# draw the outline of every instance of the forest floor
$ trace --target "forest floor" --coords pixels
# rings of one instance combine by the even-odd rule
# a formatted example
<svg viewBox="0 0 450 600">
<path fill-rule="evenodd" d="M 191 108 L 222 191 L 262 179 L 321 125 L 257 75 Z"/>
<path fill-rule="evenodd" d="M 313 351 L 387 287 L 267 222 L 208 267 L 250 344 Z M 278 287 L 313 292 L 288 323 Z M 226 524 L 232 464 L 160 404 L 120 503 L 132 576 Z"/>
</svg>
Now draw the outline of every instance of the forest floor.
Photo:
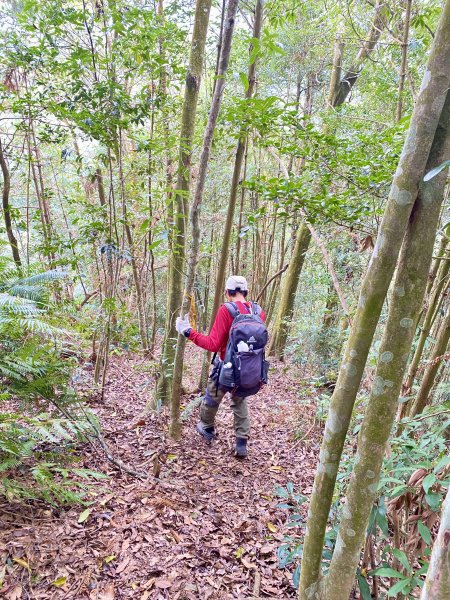
<svg viewBox="0 0 450 600">
<path fill-rule="evenodd" d="M 240 461 L 233 456 L 232 413 L 226 400 L 222 404 L 217 421 L 219 438 L 210 446 L 195 432 L 197 407 L 183 423 L 183 439 L 176 443 L 166 436 L 168 416 L 165 411 L 141 417 L 151 390 L 146 362 L 141 358 L 121 356 L 113 359 L 110 368 L 105 401 L 91 405 L 102 423 L 103 434 L 114 455 L 136 470 L 150 472 L 157 452 L 160 469 L 159 479 L 139 480 L 123 472 L 89 447 L 83 448 L 82 466 L 109 474 L 109 478 L 96 484 L 94 501 L 83 515 L 85 507 L 53 508 L 33 501 L 26 505 L 0 504 L 0 552 L 3 565 L 8 564 L 0 594 L 9 600 L 26 598 L 106 600 L 128 598 L 140 600 L 164 599 L 295 598 L 291 569 L 279 569 L 277 550 L 287 536 L 299 535 L 298 529 L 288 527 L 288 511 L 278 507 L 277 487 L 293 481 L 296 492 L 309 496 L 311 492 L 320 432 L 314 424 L 315 407 L 312 396 L 295 368 L 273 363 L 269 385 L 250 401 L 252 428 L 248 460 Z M 187 373 L 186 389 L 194 389 L 201 354 L 190 346 L 188 360 L 196 365 L 195 372 Z M 187 406 L 198 394 L 188 394 L 184 399 Z M 300 510 L 304 516 L 308 506 L 303 505 Z"/>
</svg>

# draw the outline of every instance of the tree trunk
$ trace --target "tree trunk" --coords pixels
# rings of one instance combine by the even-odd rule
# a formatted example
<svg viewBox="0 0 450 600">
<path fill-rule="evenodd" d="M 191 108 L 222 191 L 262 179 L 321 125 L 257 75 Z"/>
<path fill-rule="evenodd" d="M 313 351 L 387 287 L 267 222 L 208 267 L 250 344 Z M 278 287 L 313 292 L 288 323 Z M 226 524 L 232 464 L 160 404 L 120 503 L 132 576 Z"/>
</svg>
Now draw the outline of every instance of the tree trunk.
<svg viewBox="0 0 450 600">
<path fill-rule="evenodd" d="M 419 390 L 410 410 L 408 416 L 413 417 L 422 412 L 426 406 L 432 388 L 437 374 L 441 366 L 441 358 L 446 352 L 450 338 L 450 307 L 449 307 L 445 318 L 441 325 L 437 339 L 424 373 Z"/>
<path fill-rule="evenodd" d="M 439 307 L 443 297 L 442 294 L 444 287 L 448 285 L 447 277 L 450 267 L 450 260 L 441 261 L 441 267 L 438 272 L 435 286 L 432 290 L 424 320 L 420 328 L 420 333 L 415 352 L 409 367 L 408 374 L 404 386 L 404 393 L 410 395 L 412 388 L 423 353 L 425 345 L 435 318 L 436 312 Z"/>
<path fill-rule="evenodd" d="M 223 296 L 225 276 L 227 265 L 230 240 L 241 174 L 246 145 L 247 127 L 241 133 L 237 146 L 233 171 L 226 221 L 222 239 L 223 239 L 216 281 L 213 305 L 211 317 L 211 326 L 212 326 Z M 259 40 L 261 35 L 263 12 L 263 0 L 256 0 L 255 14 L 252 37 Z M 256 85 L 256 69 L 257 59 L 250 64 L 248 71 L 248 87 L 245 96 L 247 100 L 252 98 Z M 250 53 L 253 48 L 253 44 L 251 44 Z"/>
<path fill-rule="evenodd" d="M 232 41 L 235 19 L 239 0 L 228 0 L 227 12 L 223 30 L 223 38 L 221 44 L 221 54 L 219 62 L 216 83 L 209 113 L 207 125 L 204 133 L 203 144 L 199 166 L 198 178 L 190 214 L 192 245 L 187 264 L 187 276 L 183 299 L 182 314 L 188 313 L 194 288 L 194 283 L 200 244 L 200 235 L 199 218 L 214 131 L 216 126 L 225 86 L 225 79 L 228 67 Z M 180 405 L 184 356 L 186 341 L 185 336 L 179 335 L 177 344 L 174 367 L 171 403 L 170 436 L 177 439 L 180 435 Z"/>
<path fill-rule="evenodd" d="M 421 600 L 448 600 L 450 597 L 450 488 L 449 488 L 442 507 L 441 520 L 438 534 L 434 542 L 428 571 L 423 589 L 421 595 Z"/>
<path fill-rule="evenodd" d="M 183 272 L 185 261 L 185 246 L 186 220 L 189 210 L 190 169 L 198 99 L 204 60 L 206 37 L 212 0 L 197 0 L 196 4 L 194 25 L 189 65 L 186 81 L 182 113 L 177 182 L 174 194 L 174 223 L 175 231 L 172 243 L 169 272 L 169 289 L 166 319 L 166 335 L 160 365 L 160 374 L 156 391 L 156 404 L 167 403 L 170 397 L 173 373 L 173 365 L 175 357 L 175 341 L 177 337 L 175 326 L 176 317 L 181 308 L 183 288 Z"/>
<path fill-rule="evenodd" d="M 324 596 L 326 600 L 342 600 L 350 595 L 373 503 L 376 499 L 378 484 L 387 443 L 395 417 L 403 377 L 426 287 L 439 217 L 444 195 L 446 173 L 442 173 L 429 182 L 423 183 L 416 199 L 402 247 L 387 320 L 381 343 L 375 377 L 358 440 L 358 450 L 348 490 L 335 548 L 329 570 L 324 582 Z M 450 97 L 449 93 L 434 140 L 425 172 L 441 164 L 450 150 Z M 323 470 L 328 467 L 327 455 L 322 454 L 321 463 Z"/>
<path fill-rule="evenodd" d="M 373 51 L 377 43 L 386 24 L 386 20 L 388 15 L 388 8 L 384 2 L 380 2 L 376 5 L 373 22 L 367 40 L 365 40 L 358 53 L 353 64 L 345 73 L 336 89 L 332 98 L 329 98 L 330 104 L 334 107 L 339 106 L 345 102 L 359 76 L 360 69 L 361 65 Z"/>
<path fill-rule="evenodd" d="M 342 65 L 342 59 L 344 47 L 344 43 L 340 40 L 336 40 L 334 48 L 334 52 L 332 70 L 331 74 L 329 87 L 328 102 L 330 106 L 335 107 L 335 101 L 338 95 L 340 85 L 341 81 Z"/>
<path fill-rule="evenodd" d="M 308 249 L 311 237 L 311 234 L 306 224 L 302 223 L 298 232 L 293 252 L 282 288 L 281 295 L 280 304 L 272 332 L 271 338 L 268 351 L 268 355 L 274 356 L 280 360 L 284 360 L 284 355 L 285 347 L 293 314 L 295 298 L 299 279 L 306 253 Z"/>
<path fill-rule="evenodd" d="M 450 59 L 450 0 L 447 0 L 435 37 L 422 87 L 413 112 L 408 133 L 391 188 L 373 254 L 362 283 L 359 301 L 341 366 L 336 387 L 332 397 L 322 445 L 321 455 L 324 461 L 317 470 L 310 506 L 303 553 L 300 587 L 300 596 L 302 600 L 312 599 L 319 582 L 324 537 L 333 496 L 337 472 L 356 397 L 373 337 L 396 264 L 400 248 L 425 169 L 450 82 L 450 73 L 448 66 Z"/>
<path fill-rule="evenodd" d="M 404 86 L 407 68 L 408 45 L 410 22 L 412 0 L 406 0 L 406 7 L 402 45 L 402 54 L 400 74 L 398 94 L 398 99 L 396 111 L 396 121 L 399 122 L 402 117 L 403 107 L 403 96 Z"/>
<path fill-rule="evenodd" d="M 20 271 L 22 265 L 18 248 L 17 240 L 12 229 L 12 224 L 9 200 L 11 185 L 11 180 L 7 162 L 3 150 L 2 144 L 0 139 L 0 166 L 2 171 L 3 177 L 2 205 L 6 231 L 14 261 L 18 270 Z"/>
</svg>

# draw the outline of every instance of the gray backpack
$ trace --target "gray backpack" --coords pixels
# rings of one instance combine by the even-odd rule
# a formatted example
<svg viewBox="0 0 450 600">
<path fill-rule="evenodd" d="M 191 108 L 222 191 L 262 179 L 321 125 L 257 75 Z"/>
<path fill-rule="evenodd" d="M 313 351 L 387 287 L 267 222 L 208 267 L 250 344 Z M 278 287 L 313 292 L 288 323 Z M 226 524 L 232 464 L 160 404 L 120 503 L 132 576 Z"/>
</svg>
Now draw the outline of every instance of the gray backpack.
<svg viewBox="0 0 450 600">
<path fill-rule="evenodd" d="M 245 308 L 250 311 L 242 314 L 235 302 L 225 303 L 227 309 L 233 318 L 224 360 L 221 368 L 218 382 L 220 386 L 231 388 L 237 396 L 245 397 L 257 393 L 263 384 L 267 384 L 269 363 L 265 358 L 265 348 L 268 341 L 268 333 L 265 323 L 260 317 L 261 309 L 257 303 L 251 303 L 251 309 Z"/>
</svg>

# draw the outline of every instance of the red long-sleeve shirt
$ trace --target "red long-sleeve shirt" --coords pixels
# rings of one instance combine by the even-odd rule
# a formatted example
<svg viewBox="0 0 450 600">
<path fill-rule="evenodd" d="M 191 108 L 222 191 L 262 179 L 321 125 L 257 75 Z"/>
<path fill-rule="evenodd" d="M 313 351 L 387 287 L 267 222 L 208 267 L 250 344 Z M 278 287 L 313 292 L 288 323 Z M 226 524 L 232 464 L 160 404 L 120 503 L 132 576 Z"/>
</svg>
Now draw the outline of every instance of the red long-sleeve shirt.
<svg viewBox="0 0 450 600">
<path fill-rule="evenodd" d="M 232 316 L 224 304 L 219 307 L 219 309 L 209 335 L 204 335 L 196 331 L 191 330 L 189 338 L 194 344 L 208 351 L 220 353 L 221 360 L 224 360 L 226 348 L 230 330 L 233 320 Z M 250 312 L 245 307 L 251 308 L 251 303 L 237 301 L 236 304 L 240 313 L 245 314 Z M 265 320 L 265 314 L 262 310 L 259 315 L 264 322 Z"/>
</svg>

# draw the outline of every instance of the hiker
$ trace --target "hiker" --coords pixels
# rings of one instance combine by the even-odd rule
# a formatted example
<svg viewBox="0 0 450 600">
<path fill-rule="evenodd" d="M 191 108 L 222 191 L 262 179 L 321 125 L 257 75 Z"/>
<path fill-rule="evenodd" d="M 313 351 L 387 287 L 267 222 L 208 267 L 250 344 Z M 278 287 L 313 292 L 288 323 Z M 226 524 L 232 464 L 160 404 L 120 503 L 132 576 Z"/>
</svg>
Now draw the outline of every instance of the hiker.
<svg viewBox="0 0 450 600">
<path fill-rule="evenodd" d="M 257 304 L 246 300 L 248 289 L 247 280 L 242 276 L 230 276 L 226 283 L 225 295 L 228 302 L 221 305 L 209 335 L 204 335 L 194 330 L 189 323 L 189 315 L 176 318 L 176 328 L 179 334 L 184 335 L 196 345 L 215 354 L 212 363 L 213 367 L 209 377 L 204 397 L 200 409 L 200 420 L 197 425 L 197 431 L 210 443 L 215 437 L 215 417 L 221 402 L 227 392 L 231 392 L 231 405 L 234 415 L 234 426 L 236 438 L 235 456 L 244 459 L 247 455 L 247 440 L 249 436 L 250 428 L 248 412 L 247 397 L 258 392 L 262 384 L 267 382 L 268 363 L 265 361 L 264 350 L 268 337 L 265 321 L 265 314 Z"/>
</svg>

